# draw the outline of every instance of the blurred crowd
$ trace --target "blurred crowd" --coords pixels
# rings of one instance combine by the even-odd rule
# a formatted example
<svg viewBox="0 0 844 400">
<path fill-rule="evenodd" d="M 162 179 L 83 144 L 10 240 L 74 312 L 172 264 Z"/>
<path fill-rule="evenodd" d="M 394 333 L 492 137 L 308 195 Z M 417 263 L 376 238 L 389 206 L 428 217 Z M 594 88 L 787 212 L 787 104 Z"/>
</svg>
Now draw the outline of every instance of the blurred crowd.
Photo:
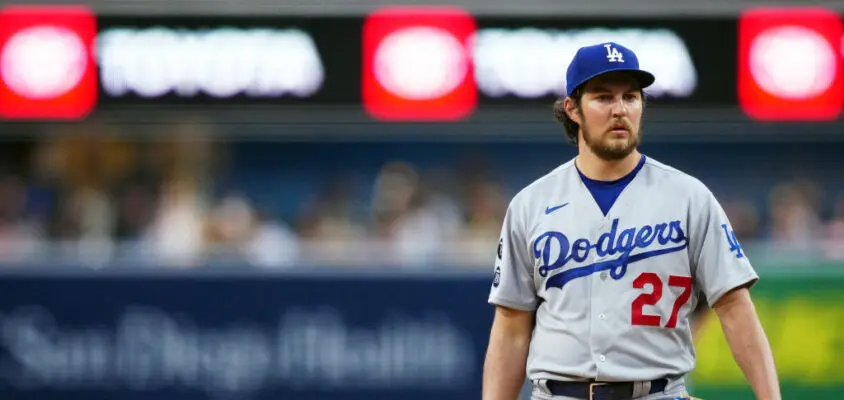
<svg viewBox="0 0 844 400">
<path fill-rule="evenodd" d="M 164 265 L 178 267 L 242 264 L 276 268 L 309 265 L 421 267 L 435 265 L 488 267 L 492 262 L 508 200 L 520 187 L 507 187 L 487 167 L 421 169 L 401 159 L 383 163 L 375 176 L 362 186 L 346 173 L 320 183 L 321 187 L 299 202 L 293 214 L 280 218 L 276 210 L 256 204 L 249 193 L 221 189 L 216 183 L 230 165 L 226 142 L 209 140 L 208 126 L 186 125 L 157 140 L 120 135 L 107 125 L 74 125 L 61 127 L 58 134 L 46 135 L 24 142 L 4 145 L 0 189 L 0 264 L 61 263 L 100 266 L 113 264 Z M 837 197 L 831 212 L 822 212 L 822 198 L 829 195 L 820 184 L 809 181 L 784 181 L 771 187 L 766 205 L 740 197 L 719 197 L 733 224 L 738 237 L 749 249 L 758 242 L 767 245 L 765 254 L 806 255 L 831 260 L 844 259 L 844 196 Z"/>
</svg>

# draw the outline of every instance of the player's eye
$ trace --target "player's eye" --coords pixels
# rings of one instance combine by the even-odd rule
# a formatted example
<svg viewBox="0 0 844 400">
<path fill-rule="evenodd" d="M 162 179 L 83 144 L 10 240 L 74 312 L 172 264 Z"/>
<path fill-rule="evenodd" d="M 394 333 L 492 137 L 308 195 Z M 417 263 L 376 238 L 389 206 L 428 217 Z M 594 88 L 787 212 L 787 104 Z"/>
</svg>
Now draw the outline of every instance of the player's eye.
<svg viewBox="0 0 844 400">
<path fill-rule="evenodd" d="M 638 95 L 630 93 L 631 94 L 625 94 L 624 96 L 624 100 L 630 102 L 630 101 L 634 101 L 638 99 Z"/>
</svg>

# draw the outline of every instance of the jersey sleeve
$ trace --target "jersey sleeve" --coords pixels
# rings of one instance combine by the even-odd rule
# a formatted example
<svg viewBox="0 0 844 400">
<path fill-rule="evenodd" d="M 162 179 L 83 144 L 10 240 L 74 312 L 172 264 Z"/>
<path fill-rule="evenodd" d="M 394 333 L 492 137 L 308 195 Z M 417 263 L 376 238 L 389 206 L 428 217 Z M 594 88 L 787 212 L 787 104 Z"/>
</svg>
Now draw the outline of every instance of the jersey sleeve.
<svg viewBox="0 0 844 400">
<path fill-rule="evenodd" d="M 703 293 L 709 305 L 713 307 L 723 295 L 736 288 L 743 286 L 751 287 L 757 282 L 759 278 L 743 249 L 737 239 L 725 212 L 713 194 L 707 190 L 701 196 L 700 207 L 692 211 L 694 225 L 690 240 L 690 254 L 694 268 L 695 280 Z"/>
<path fill-rule="evenodd" d="M 503 224 L 494 267 L 494 277 L 488 300 L 489 304 L 504 306 L 510 308 L 528 311 L 534 311 L 539 303 L 533 278 L 533 262 L 529 252 L 525 226 L 526 222 L 515 204 L 511 202 L 506 212 Z"/>
</svg>

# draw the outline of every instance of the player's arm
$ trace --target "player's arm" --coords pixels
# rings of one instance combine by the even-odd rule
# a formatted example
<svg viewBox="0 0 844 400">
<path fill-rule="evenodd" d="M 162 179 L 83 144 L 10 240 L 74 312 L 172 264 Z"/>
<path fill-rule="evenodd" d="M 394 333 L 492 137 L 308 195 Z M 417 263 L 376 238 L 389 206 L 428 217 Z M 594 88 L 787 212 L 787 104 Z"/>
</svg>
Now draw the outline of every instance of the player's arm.
<svg viewBox="0 0 844 400">
<path fill-rule="evenodd" d="M 757 314 L 748 289 L 743 286 L 722 296 L 713 307 L 718 317 L 728 344 L 737 363 L 753 389 L 757 399 L 764 400 L 781 400 L 781 395 L 773 355 L 767 338 Z"/>
<path fill-rule="evenodd" d="M 495 306 L 495 314 L 490 334 L 483 374 L 483 400 L 516 400 L 524 383 L 527 358 L 534 325 L 534 312 L 539 303 L 533 278 L 533 261 L 528 245 L 526 229 L 526 215 L 520 211 L 515 199 L 510 205 L 505 216 L 495 263 L 494 278 L 489 297 L 488 302 Z"/>
<path fill-rule="evenodd" d="M 690 223 L 690 256 L 695 267 L 695 279 L 722 324 L 724 333 L 735 359 L 759 400 L 781 400 L 778 381 L 771 349 L 755 310 L 749 292 L 759 278 L 736 238 L 724 210 L 708 190 L 698 198 L 697 205 L 692 208 L 696 214 Z"/>
<path fill-rule="evenodd" d="M 483 378 L 483 400 L 514 400 L 518 398 L 525 379 L 526 362 L 534 323 L 534 313 L 501 306 L 497 306 L 489 340 L 489 344 L 484 365 Z"/>
</svg>

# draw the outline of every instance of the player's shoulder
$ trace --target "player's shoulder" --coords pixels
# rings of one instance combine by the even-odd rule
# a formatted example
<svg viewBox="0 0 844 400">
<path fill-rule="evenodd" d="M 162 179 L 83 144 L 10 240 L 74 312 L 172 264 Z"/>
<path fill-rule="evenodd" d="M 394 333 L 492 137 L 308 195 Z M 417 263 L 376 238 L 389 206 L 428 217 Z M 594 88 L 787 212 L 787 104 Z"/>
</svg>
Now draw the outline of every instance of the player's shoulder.
<svg viewBox="0 0 844 400">
<path fill-rule="evenodd" d="M 711 196 L 713 192 L 700 179 L 688 173 L 650 157 L 647 157 L 645 165 L 640 174 L 644 173 L 646 180 L 657 183 L 661 186 L 672 189 L 679 190 L 692 196 Z"/>
<path fill-rule="evenodd" d="M 511 201 L 511 206 L 525 206 L 532 202 L 535 198 L 542 198 L 550 191 L 563 187 L 562 181 L 568 179 L 571 174 L 575 169 L 575 163 L 573 158 L 567 162 L 554 168 L 554 169 L 530 183 L 517 192 Z"/>
</svg>

